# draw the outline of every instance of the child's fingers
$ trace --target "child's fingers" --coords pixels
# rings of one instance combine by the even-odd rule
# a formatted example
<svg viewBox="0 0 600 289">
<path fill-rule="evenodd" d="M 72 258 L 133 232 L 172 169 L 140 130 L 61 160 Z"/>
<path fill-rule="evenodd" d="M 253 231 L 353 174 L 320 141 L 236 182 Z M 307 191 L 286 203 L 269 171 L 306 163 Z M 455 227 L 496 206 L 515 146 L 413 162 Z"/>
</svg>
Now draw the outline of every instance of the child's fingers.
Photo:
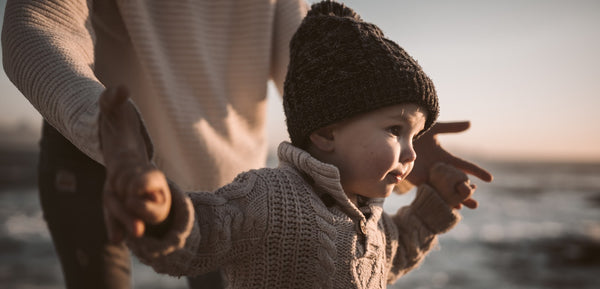
<svg viewBox="0 0 600 289">
<path fill-rule="evenodd" d="M 445 201 L 451 207 L 458 209 L 462 207 L 461 202 L 466 198 L 461 195 L 468 195 L 470 190 L 468 186 L 464 187 L 469 181 L 466 174 L 452 166 L 442 163 L 436 163 L 431 169 L 429 182 Z"/>
<path fill-rule="evenodd" d="M 132 188 L 136 190 L 136 194 L 129 194 L 126 203 L 128 209 L 145 222 L 152 224 L 158 224 L 166 219 L 170 210 L 171 204 L 171 196 L 167 181 L 163 173 L 155 169 L 146 172 L 139 177 Z"/>
<path fill-rule="evenodd" d="M 457 209 L 461 209 L 463 205 L 474 210 L 478 206 L 478 202 L 471 198 L 477 187 L 473 184 L 471 184 L 466 174 L 455 167 L 442 163 L 438 163 L 432 167 L 430 178 L 431 176 L 430 182 L 442 197 L 449 205 L 451 207 Z"/>
<path fill-rule="evenodd" d="M 470 197 L 473 195 L 473 194 L 477 187 L 475 184 L 470 184 L 467 182 L 458 185 L 457 190 L 461 200 L 461 203 L 465 206 L 471 209 L 476 209 L 478 206 L 478 202 Z"/>
<path fill-rule="evenodd" d="M 430 173 L 430 178 L 429 183 L 439 192 L 445 194 L 450 194 L 454 193 L 457 184 L 464 182 L 468 182 L 468 177 L 465 173 L 454 167 L 444 163 L 437 163 L 432 166 Z"/>
<path fill-rule="evenodd" d="M 468 183 L 469 182 L 462 182 L 456 185 L 456 190 L 460 198 L 464 199 L 468 198 L 471 194 L 471 188 Z"/>
<path fill-rule="evenodd" d="M 142 196 L 136 196 L 128 198 L 127 202 L 127 208 L 130 210 L 143 221 L 150 224 L 158 224 L 165 220 L 168 214 L 170 207 L 166 207 L 165 203 L 158 203 L 147 200 L 151 198 L 155 198 L 157 194 L 153 193 L 147 193 Z"/>
<path fill-rule="evenodd" d="M 476 185 L 472 184 L 470 184 L 468 180 L 465 182 L 460 183 L 456 186 L 457 196 L 457 202 L 461 203 L 467 207 L 471 209 L 475 209 L 478 205 L 477 201 L 471 198 L 476 188 Z"/>
<path fill-rule="evenodd" d="M 470 184 L 469 180 L 465 181 L 467 182 L 462 182 L 458 184 L 457 183 L 456 190 L 457 192 L 459 197 L 464 200 L 470 198 L 470 197 L 474 192 L 476 188 L 475 184 Z"/>
</svg>

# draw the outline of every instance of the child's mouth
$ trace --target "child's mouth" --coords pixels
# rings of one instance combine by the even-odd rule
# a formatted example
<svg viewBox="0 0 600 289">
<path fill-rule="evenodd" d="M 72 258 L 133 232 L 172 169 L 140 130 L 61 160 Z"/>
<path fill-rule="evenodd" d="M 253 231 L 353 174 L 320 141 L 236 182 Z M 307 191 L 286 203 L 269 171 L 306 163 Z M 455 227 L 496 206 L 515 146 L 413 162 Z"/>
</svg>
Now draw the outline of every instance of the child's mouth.
<svg viewBox="0 0 600 289">
<path fill-rule="evenodd" d="M 391 173 L 388 174 L 392 179 L 394 183 L 400 183 L 403 179 L 402 175 L 400 174 L 391 172 Z"/>
</svg>

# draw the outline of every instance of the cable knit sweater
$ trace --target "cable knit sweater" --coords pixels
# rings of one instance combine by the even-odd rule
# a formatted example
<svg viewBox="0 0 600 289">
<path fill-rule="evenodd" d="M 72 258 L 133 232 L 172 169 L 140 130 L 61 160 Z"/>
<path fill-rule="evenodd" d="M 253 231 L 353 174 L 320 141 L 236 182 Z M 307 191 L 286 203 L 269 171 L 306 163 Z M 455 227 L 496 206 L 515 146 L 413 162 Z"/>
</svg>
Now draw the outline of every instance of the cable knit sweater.
<svg viewBox="0 0 600 289">
<path fill-rule="evenodd" d="M 97 161 L 102 162 L 97 134 L 98 98 L 105 86 L 124 84 L 129 88 L 134 102 L 141 114 L 154 144 L 155 162 L 166 174 L 186 190 L 213 190 L 230 182 L 238 173 L 263 166 L 266 158 L 265 126 L 267 83 L 272 78 L 281 91 L 289 57 L 288 43 L 309 7 L 304 0 L 221 0 L 217 1 L 103 0 L 69 0 L 51 1 L 29 0 L 9 0 L 6 7 L 2 35 L 3 64 L 9 78 L 47 121 L 81 150 Z"/>
<path fill-rule="evenodd" d="M 357 208 L 344 194 L 336 167 L 319 161 L 306 152 L 284 141 L 279 148 L 280 167 L 273 169 L 259 169 L 240 174 L 232 183 L 219 189 L 214 193 L 190 193 L 187 198 L 179 190 L 173 190 L 172 223 L 169 231 L 161 238 L 145 237 L 129 240 L 130 248 L 143 262 L 152 266 L 158 272 L 179 276 L 199 274 L 217 268 L 223 268 L 231 288 L 382 288 L 417 266 L 437 241 L 436 235 L 450 229 L 460 218 L 438 195 L 429 185 L 419 187 L 416 198 L 410 206 L 403 207 L 393 216 L 384 213 L 382 207 L 383 199 L 368 199 L 363 207 Z"/>
</svg>

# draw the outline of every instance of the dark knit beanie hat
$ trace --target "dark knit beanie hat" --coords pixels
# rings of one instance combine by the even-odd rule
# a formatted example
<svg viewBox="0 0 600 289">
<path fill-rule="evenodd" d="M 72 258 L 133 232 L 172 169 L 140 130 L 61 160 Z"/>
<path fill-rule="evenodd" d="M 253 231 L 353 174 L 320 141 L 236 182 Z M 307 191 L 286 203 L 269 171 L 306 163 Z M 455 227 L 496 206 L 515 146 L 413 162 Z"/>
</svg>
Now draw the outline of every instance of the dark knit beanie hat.
<svg viewBox="0 0 600 289">
<path fill-rule="evenodd" d="M 357 13 L 342 4 L 331 1 L 324 1 L 313 5 L 290 42 L 290 60 L 284 86 L 283 102 L 290 139 L 295 146 L 306 148 L 310 134 L 318 129 L 353 116 L 387 106 L 406 103 L 414 103 L 428 112 L 425 128 L 420 134 L 429 129 L 437 118 L 439 111 L 437 95 L 433 83 L 414 59 L 395 43 L 385 38 L 381 30 L 373 24 L 364 22 Z"/>
</svg>

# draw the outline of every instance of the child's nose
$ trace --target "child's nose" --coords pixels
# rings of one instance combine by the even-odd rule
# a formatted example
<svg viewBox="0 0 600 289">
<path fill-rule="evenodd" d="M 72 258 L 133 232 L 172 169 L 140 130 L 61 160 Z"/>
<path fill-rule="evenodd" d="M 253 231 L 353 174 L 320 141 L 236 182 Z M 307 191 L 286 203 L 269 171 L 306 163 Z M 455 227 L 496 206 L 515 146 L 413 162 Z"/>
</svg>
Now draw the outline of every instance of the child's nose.
<svg viewBox="0 0 600 289">
<path fill-rule="evenodd" d="M 415 161 L 417 156 L 415 151 L 412 145 L 407 145 L 409 146 L 404 146 L 401 151 L 399 162 L 404 163 L 408 163 L 413 162 Z"/>
</svg>

